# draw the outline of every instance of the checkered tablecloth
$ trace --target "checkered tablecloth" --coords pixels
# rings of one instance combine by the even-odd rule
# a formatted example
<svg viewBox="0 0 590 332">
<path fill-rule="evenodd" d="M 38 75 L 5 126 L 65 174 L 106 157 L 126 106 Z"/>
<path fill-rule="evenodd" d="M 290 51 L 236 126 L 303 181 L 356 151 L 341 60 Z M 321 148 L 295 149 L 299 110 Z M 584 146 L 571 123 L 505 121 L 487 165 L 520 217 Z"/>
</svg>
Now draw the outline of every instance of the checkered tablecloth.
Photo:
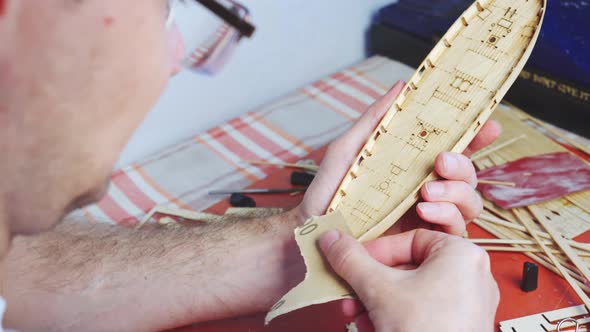
<svg viewBox="0 0 590 332">
<path fill-rule="evenodd" d="M 114 173 L 108 194 L 97 204 L 76 211 L 67 218 L 132 225 L 136 223 L 150 210 L 157 205 L 195 210 L 202 210 L 218 202 L 220 198 L 207 195 L 208 190 L 218 188 L 243 188 L 273 172 L 276 168 L 251 166 L 241 161 L 255 159 L 279 162 L 294 162 L 326 144 L 343 133 L 368 107 L 373 101 L 385 93 L 397 80 L 409 78 L 413 72 L 411 68 L 383 57 L 375 56 L 326 78 L 308 85 L 267 105 L 259 108 L 161 151 L 142 161 L 128 166 Z"/>
</svg>

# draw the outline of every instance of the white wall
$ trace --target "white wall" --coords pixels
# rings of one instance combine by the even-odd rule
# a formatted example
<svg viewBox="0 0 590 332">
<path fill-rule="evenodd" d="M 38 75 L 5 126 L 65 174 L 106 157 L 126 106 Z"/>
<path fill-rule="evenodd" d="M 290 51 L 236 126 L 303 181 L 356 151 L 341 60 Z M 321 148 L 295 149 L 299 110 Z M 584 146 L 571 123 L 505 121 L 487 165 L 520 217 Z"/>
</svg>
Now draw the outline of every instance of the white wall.
<svg viewBox="0 0 590 332">
<path fill-rule="evenodd" d="M 166 92 L 134 136 L 121 157 L 118 166 L 129 164 L 163 148 L 253 109 L 319 78 L 360 61 L 365 57 L 365 35 L 371 19 L 378 8 L 396 1 L 388 0 L 325 0 L 321 1 L 299 0 L 250 0 L 244 2 L 251 11 L 253 21 L 258 28 L 253 40 L 244 40 L 222 72 L 213 77 L 202 76 L 185 71 L 172 79 Z"/>
</svg>

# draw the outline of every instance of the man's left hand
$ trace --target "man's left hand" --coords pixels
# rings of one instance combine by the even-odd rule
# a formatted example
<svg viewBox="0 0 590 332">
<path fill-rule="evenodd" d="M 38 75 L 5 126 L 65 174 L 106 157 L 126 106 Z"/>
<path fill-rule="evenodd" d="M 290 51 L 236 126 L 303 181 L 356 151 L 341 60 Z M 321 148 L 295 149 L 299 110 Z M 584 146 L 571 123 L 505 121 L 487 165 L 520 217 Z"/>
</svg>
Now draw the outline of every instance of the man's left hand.
<svg viewBox="0 0 590 332">
<path fill-rule="evenodd" d="M 482 201 L 475 189 L 477 182 L 476 172 L 468 156 L 494 142 L 499 136 L 501 132 L 501 125 L 493 120 L 486 123 L 463 154 L 446 152 L 439 155 L 435 163 L 435 171 L 443 180 L 429 182 L 420 190 L 424 202 L 418 204 L 416 209 L 411 209 L 389 233 L 398 233 L 403 229 L 422 227 L 435 228 L 451 234 L 461 235 L 465 232 L 466 223 L 478 216 L 482 210 Z M 404 82 L 398 82 L 391 90 L 373 104 L 369 109 L 356 123 L 353 127 L 329 146 L 319 171 L 315 179 L 308 189 L 298 211 L 304 220 L 310 217 L 324 214 L 335 192 L 360 150 L 404 87 Z M 415 218 L 416 212 L 419 218 Z"/>
</svg>

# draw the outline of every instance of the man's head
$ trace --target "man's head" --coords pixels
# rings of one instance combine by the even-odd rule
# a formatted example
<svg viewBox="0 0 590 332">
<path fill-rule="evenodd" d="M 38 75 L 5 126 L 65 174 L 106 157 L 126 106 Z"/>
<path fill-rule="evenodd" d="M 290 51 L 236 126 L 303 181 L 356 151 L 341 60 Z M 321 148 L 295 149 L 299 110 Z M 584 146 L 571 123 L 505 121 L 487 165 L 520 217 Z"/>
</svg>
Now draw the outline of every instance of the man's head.
<svg viewBox="0 0 590 332">
<path fill-rule="evenodd" d="M 64 0 L 42 1 L 0 0 L 0 152 L 0 222 L 8 223 L 10 233 L 33 233 L 50 228 L 71 209 L 96 200 L 104 193 L 111 169 L 129 137 L 159 97 L 170 75 L 178 69 L 178 62 L 182 51 L 177 47 L 175 33 L 167 30 L 168 0 L 139 1 L 101 0 Z"/>
</svg>

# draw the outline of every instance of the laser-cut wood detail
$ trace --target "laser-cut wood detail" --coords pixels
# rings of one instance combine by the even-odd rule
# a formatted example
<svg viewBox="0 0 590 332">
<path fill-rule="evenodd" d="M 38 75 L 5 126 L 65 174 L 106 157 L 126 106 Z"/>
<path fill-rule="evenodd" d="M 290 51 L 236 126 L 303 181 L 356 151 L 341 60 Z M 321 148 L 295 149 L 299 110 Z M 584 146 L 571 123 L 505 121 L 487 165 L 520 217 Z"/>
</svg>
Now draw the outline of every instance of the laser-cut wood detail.
<svg viewBox="0 0 590 332">
<path fill-rule="evenodd" d="M 435 178 L 432 172 L 435 158 L 442 151 L 461 152 L 466 148 L 520 73 L 532 51 L 542 23 L 546 0 L 479 0 L 468 8 L 450 28 L 420 66 L 391 108 L 386 114 L 341 183 L 328 208 L 328 214 L 312 222 L 325 229 L 337 228 L 361 241 L 376 239 L 393 225 L 419 198 L 419 190 L 425 182 Z M 317 248 L 320 231 L 302 237 L 299 227 L 294 233 L 308 269 L 305 280 L 279 300 L 280 306 L 268 312 L 266 323 L 276 317 L 302 307 L 350 297 L 342 280 L 330 273 Z M 526 38 L 527 27 L 534 27 L 535 34 Z M 492 48 L 486 41 L 494 35 L 496 39 Z M 505 28 L 502 20 L 511 21 L 510 28 Z M 514 15 L 508 18 L 504 16 L 514 10 Z M 463 81 L 455 83 L 458 76 Z M 370 151 L 371 157 L 364 151 Z"/>
<path fill-rule="evenodd" d="M 384 225 L 390 225 L 411 205 L 407 198 L 412 197 L 432 170 L 433 158 L 441 151 L 461 151 L 485 121 L 520 71 L 533 47 L 542 19 L 538 14 L 544 12 L 545 2 L 541 0 L 492 0 L 477 2 L 466 11 L 449 30 L 454 37 L 444 36 L 408 84 L 404 92 L 404 100 L 394 103 L 404 110 L 402 114 L 392 109 L 385 117 L 380 126 L 388 131 L 381 130 L 378 140 L 371 142 L 373 157 L 365 158 L 362 164 L 352 167 L 357 177 L 342 182 L 348 195 L 344 198 L 337 194 L 329 206 L 333 210 L 340 210 L 350 221 L 353 234 L 363 240 L 377 237 L 385 226 L 374 228 L 384 219 L 389 219 Z M 392 163 L 404 170 L 404 179 L 396 178 L 394 194 L 382 209 L 370 210 L 372 214 L 356 221 L 358 213 L 352 213 L 359 201 L 368 202 L 375 193 L 369 189 L 382 181 L 391 170 Z M 436 129 L 428 128 L 427 124 L 436 124 Z M 470 133 L 466 133 L 467 127 L 473 127 Z M 536 32 L 531 35 L 531 28 Z M 412 172 L 405 171 L 411 167 Z"/>
</svg>

